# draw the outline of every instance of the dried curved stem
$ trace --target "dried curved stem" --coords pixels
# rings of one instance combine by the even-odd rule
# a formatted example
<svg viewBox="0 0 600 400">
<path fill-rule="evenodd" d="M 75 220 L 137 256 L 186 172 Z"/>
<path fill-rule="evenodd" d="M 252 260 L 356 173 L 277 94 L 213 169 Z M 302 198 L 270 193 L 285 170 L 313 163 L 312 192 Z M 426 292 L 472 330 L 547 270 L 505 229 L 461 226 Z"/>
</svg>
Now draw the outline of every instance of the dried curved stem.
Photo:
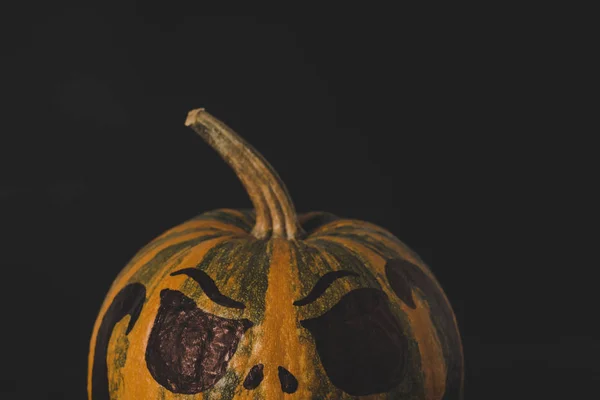
<svg viewBox="0 0 600 400">
<path fill-rule="evenodd" d="M 292 240 L 302 232 L 297 220 L 296 210 L 284 184 L 269 163 L 249 144 L 230 128 L 201 108 L 190 111 L 186 120 L 185 125 L 190 127 L 204 139 L 232 168 L 244 186 L 254 206 L 256 213 L 256 223 L 251 234 L 257 238 L 280 237 Z"/>
</svg>

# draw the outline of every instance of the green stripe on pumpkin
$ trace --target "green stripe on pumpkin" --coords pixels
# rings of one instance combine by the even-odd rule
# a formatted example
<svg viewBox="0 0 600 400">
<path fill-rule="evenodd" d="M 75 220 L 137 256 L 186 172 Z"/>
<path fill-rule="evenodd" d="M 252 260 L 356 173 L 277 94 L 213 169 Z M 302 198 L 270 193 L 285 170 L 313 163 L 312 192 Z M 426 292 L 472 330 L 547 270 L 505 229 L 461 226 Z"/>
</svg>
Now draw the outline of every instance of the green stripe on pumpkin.
<svg viewBox="0 0 600 400">
<path fill-rule="evenodd" d="M 149 261 L 143 266 L 130 278 L 129 282 L 132 283 L 138 282 L 147 285 L 155 275 L 165 264 L 173 256 L 180 251 L 193 247 L 203 242 L 229 235 L 231 233 L 223 232 L 221 233 L 196 238 L 172 245 L 160 251 Z"/>
<path fill-rule="evenodd" d="M 322 235 L 326 235 L 331 232 L 337 233 L 360 232 L 365 233 L 371 235 L 376 235 L 384 237 L 389 239 L 393 241 L 398 241 L 398 238 L 388 231 L 382 228 L 372 224 L 368 223 L 365 224 L 364 221 L 352 220 L 342 220 L 338 221 L 345 224 L 342 225 L 336 224 L 337 226 L 330 227 L 326 229 L 311 236 L 311 238 L 315 238 Z"/>
<path fill-rule="evenodd" d="M 324 239 L 311 239 L 310 242 L 315 244 L 332 256 L 338 263 L 338 270 L 346 270 L 354 272 L 360 276 L 356 278 L 357 280 L 366 287 L 378 289 L 382 289 L 377 279 L 370 268 L 367 260 L 363 259 L 361 255 L 358 253 L 340 243 Z"/>
<path fill-rule="evenodd" d="M 266 294 L 268 286 L 268 276 L 271 260 L 271 252 L 268 247 L 268 240 L 252 240 L 247 243 L 245 248 L 242 252 L 243 255 L 239 261 L 239 268 L 244 271 L 239 287 L 240 292 L 238 296 L 243 303 L 247 304 L 251 301 L 253 302 L 251 317 L 255 323 L 260 323 L 263 321 L 266 308 Z M 232 273 L 240 274 L 236 270 Z"/>
<path fill-rule="evenodd" d="M 236 392 L 241 383 L 241 378 L 236 374 L 234 370 L 228 369 L 224 376 L 219 381 L 216 386 L 203 392 L 203 400 L 232 400 L 236 394 Z"/>
<path fill-rule="evenodd" d="M 117 337 L 114 349 L 114 358 L 108 381 L 109 385 L 109 392 L 111 396 L 117 397 L 125 384 L 121 370 L 125 365 L 127 357 L 127 353 L 129 348 L 129 341 L 125 332 L 128 323 L 123 320 L 114 328 L 111 336 L 116 339 Z"/>
<path fill-rule="evenodd" d="M 205 272 L 214 279 L 215 283 L 221 292 L 229 297 L 246 305 L 249 312 L 248 318 L 256 324 L 262 322 L 266 307 L 265 300 L 268 283 L 268 273 L 270 265 L 270 254 L 267 249 L 267 241 L 249 238 L 233 239 L 223 242 L 208 250 L 202 260 L 196 267 Z M 198 298 L 202 293 L 202 289 L 190 280 L 186 280 L 185 290 L 189 290 L 193 297 Z M 230 278 L 235 279 L 234 283 L 226 285 Z"/>
<path fill-rule="evenodd" d="M 394 248 L 390 247 L 382 240 L 378 240 L 377 236 L 380 236 L 393 242 L 402 247 L 414 257 L 415 259 L 424 264 L 424 263 L 420 256 L 399 239 L 387 232 L 383 231 L 379 231 L 372 229 L 366 229 L 364 230 L 345 226 L 314 236 L 316 237 L 323 238 L 328 236 L 344 238 L 358 242 L 367 246 L 381 256 L 388 259 L 391 258 L 398 258 L 398 255 Z"/>
<path fill-rule="evenodd" d="M 306 296 L 311 290 L 318 279 L 324 274 L 333 270 L 329 264 L 321 255 L 318 249 L 308 245 L 300 240 L 292 244 L 291 248 L 297 271 L 296 271 L 301 287 L 301 297 Z M 309 343 L 315 352 L 312 362 L 312 368 L 315 373 L 315 380 L 309 389 L 313 395 L 312 399 L 323 399 L 328 398 L 332 390 L 336 390 L 331 383 L 323 367 L 316 351 L 315 343 L 312 335 L 298 324 L 298 331 L 301 341 Z M 310 305 L 298 308 L 299 320 L 306 319 L 316 311 L 309 308 L 316 303 Z M 319 315 L 327 310 L 318 310 Z"/>
<path fill-rule="evenodd" d="M 254 226 L 256 222 L 256 214 L 254 210 L 252 209 L 238 209 L 237 211 L 241 212 L 249 225 Z"/>
<path fill-rule="evenodd" d="M 188 235 L 196 233 L 200 234 L 203 233 L 217 233 L 221 232 L 227 234 L 233 234 L 230 232 L 222 229 L 206 227 L 200 228 L 190 228 L 182 231 L 176 232 L 171 233 L 161 238 L 154 240 L 145 246 L 137 252 L 133 258 L 129 261 L 128 265 L 134 264 L 147 253 L 159 247 L 163 244 L 174 239 Z"/>
<path fill-rule="evenodd" d="M 221 209 L 207 212 L 199 215 L 188 221 L 207 220 L 211 220 L 218 221 L 223 223 L 230 224 L 249 232 L 251 231 L 254 225 L 252 221 L 247 217 L 249 213 L 244 213 L 244 217 L 238 215 L 233 213 L 226 210 Z"/>
<path fill-rule="evenodd" d="M 313 246 L 310 246 L 302 241 L 292 242 L 292 247 L 295 257 L 297 265 L 299 281 L 301 286 L 301 294 L 300 299 L 308 295 L 320 277 L 333 269 L 321 255 L 319 249 Z"/>
</svg>

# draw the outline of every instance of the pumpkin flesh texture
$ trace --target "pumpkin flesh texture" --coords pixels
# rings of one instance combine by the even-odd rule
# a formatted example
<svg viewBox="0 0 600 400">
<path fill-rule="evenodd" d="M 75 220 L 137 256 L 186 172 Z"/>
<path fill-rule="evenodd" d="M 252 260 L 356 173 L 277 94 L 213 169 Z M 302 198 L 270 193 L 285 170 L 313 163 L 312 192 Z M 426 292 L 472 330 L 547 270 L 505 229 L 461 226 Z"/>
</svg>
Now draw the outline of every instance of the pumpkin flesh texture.
<svg viewBox="0 0 600 400">
<path fill-rule="evenodd" d="M 89 361 L 88 394 L 91 400 L 101 400 L 100 380 L 92 378 L 102 373 L 102 362 L 95 361 L 96 351 L 102 359 L 102 346 L 97 346 L 100 327 L 115 298 L 129 285 L 142 285 L 146 288 L 145 301 L 132 329 L 128 331 L 131 316 L 125 314 L 106 339 L 106 373 L 109 399 L 284 399 L 351 399 L 360 396 L 365 399 L 455 399 L 462 383 L 462 351 L 454 317 L 441 288 L 429 270 L 415 254 L 390 233 L 372 224 L 349 220 L 330 220 L 302 240 L 256 239 L 249 235 L 254 222 L 252 213 L 233 210 L 218 210 L 200 216 L 166 232 L 141 250 L 123 270 L 113 284 L 101 309 L 92 338 Z M 241 334 L 234 349 L 222 353 L 229 355 L 218 379 L 207 379 L 202 392 L 180 390 L 177 394 L 177 384 L 161 386 L 150 371 L 147 361 L 153 346 L 160 348 L 160 341 L 147 347 L 161 307 L 161 295 L 165 291 L 176 291 L 196 305 L 198 311 L 225 320 L 248 320 L 253 325 Z M 411 288 L 412 303 L 408 305 L 395 293 L 386 276 L 386 265 L 390 259 L 405 260 L 417 268 L 421 280 L 429 284 Z M 210 300 L 195 280 L 185 275 L 170 275 L 185 268 L 198 268 L 212 278 L 223 295 L 245 305 L 243 309 L 225 307 Z M 383 359 L 380 374 L 360 382 L 361 374 L 377 368 L 377 354 L 360 354 L 359 348 L 368 348 L 371 342 L 389 342 L 394 359 Z M 335 280 L 316 300 L 302 306 L 295 306 L 294 302 L 307 296 L 321 277 L 329 272 L 344 270 L 354 273 Z M 249 373 L 256 370 L 261 364 L 261 380 L 253 390 L 246 389 L 243 384 Z M 179 363 L 167 363 L 174 369 L 169 376 L 182 372 L 182 365 L 199 369 L 201 360 L 194 359 Z M 281 369 L 291 374 L 289 381 L 297 380 L 293 393 L 283 393 Z M 366 299 L 373 302 L 373 308 L 360 311 Z"/>
</svg>

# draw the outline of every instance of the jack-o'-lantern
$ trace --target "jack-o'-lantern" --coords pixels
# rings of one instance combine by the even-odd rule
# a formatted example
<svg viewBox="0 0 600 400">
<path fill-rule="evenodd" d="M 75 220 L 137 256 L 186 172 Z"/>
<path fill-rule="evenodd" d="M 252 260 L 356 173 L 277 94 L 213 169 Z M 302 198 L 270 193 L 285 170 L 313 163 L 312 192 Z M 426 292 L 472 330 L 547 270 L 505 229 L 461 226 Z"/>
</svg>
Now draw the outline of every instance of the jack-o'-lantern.
<svg viewBox="0 0 600 400">
<path fill-rule="evenodd" d="M 102 306 L 92 334 L 89 359 L 88 394 L 90 400 L 227 399 L 458 399 L 462 398 L 463 360 L 461 340 L 453 311 L 435 276 L 416 254 L 387 230 L 366 222 L 338 218 L 329 213 L 315 212 L 297 216 L 288 192 L 278 176 L 258 152 L 220 121 L 201 109 L 190 111 L 186 122 L 224 158 L 242 181 L 254 205 L 253 211 L 222 209 L 202 214 L 164 233 L 139 251 L 114 281 Z"/>
</svg>

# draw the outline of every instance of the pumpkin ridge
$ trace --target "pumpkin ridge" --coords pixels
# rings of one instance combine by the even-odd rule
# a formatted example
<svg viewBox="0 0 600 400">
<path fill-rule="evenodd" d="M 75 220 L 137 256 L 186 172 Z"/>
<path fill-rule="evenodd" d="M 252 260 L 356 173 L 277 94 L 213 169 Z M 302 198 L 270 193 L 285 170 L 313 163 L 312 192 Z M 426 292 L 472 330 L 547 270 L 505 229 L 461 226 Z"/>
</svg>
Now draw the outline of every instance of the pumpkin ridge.
<svg viewBox="0 0 600 400">
<path fill-rule="evenodd" d="M 238 256 L 242 259 L 236 268 L 247 271 L 243 276 L 238 287 L 239 293 L 237 294 L 241 301 L 248 303 L 253 302 L 255 311 L 251 314 L 257 323 L 261 323 L 264 319 L 266 310 L 266 296 L 268 289 L 268 277 L 272 255 L 267 240 L 253 240 L 248 243 L 248 248 Z"/>
<path fill-rule="evenodd" d="M 151 251 L 156 249 L 165 243 L 166 243 L 175 239 L 190 235 L 198 234 L 199 237 L 203 234 L 208 234 L 210 233 L 215 234 L 224 232 L 225 233 L 231 233 L 227 230 L 214 228 L 203 227 L 198 228 L 189 228 L 182 230 L 170 232 L 170 231 L 159 237 L 148 244 L 138 251 L 138 253 L 130 260 L 128 264 L 134 264 L 141 258 L 146 254 Z"/>
<path fill-rule="evenodd" d="M 269 241 L 269 250 L 271 254 L 270 267 L 268 273 L 268 286 L 266 294 L 266 308 L 264 320 L 259 328 L 260 340 L 260 349 L 257 355 L 257 361 L 265 365 L 264 381 L 266 385 L 266 398 L 283 398 L 281 382 L 277 372 L 279 366 L 284 368 L 300 380 L 295 398 L 306 398 L 310 395 L 307 384 L 313 380 L 312 376 L 314 372 L 303 367 L 303 363 L 311 352 L 309 346 L 302 342 L 297 334 L 298 324 L 296 308 L 292 304 L 294 298 L 298 295 L 299 291 L 292 283 L 297 270 L 293 256 L 292 243 L 282 238 L 275 238 Z"/>
<path fill-rule="evenodd" d="M 373 238 L 368 235 L 360 234 L 358 230 L 354 232 L 343 232 L 341 233 L 333 232 L 317 237 L 325 239 L 328 237 L 348 239 L 367 246 L 373 251 L 377 252 L 384 258 L 401 258 L 406 259 L 414 264 L 419 266 L 425 273 L 433 278 L 436 278 L 431 270 L 417 254 L 404 243 L 398 239 L 391 241 L 390 242 L 386 236 L 381 236 L 374 232 L 371 234 L 379 236 L 377 238 Z M 311 238 L 308 240 L 312 240 L 315 238 Z"/>
<path fill-rule="evenodd" d="M 341 218 L 339 216 L 337 219 L 321 226 L 309 236 L 309 238 L 314 237 L 334 231 L 344 231 L 348 230 L 355 231 L 366 232 L 383 236 L 393 241 L 399 241 L 399 239 L 388 230 L 375 224 L 356 219 Z"/>
<path fill-rule="evenodd" d="M 337 270 L 343 269 L 336 258 L 325 250 L 317 245 L 311 244 L 304 242 L 305 248 L 308 253 L 312 255 L 312 263 L 309 265 L 315 265 L 314 269 L 310 268 L 310 273 L 306 277 L 306 285 L 303 286 L 302 297 L 305 297 L 311 290 L 317 282 L 320 277 L 327 273 L 333 272 Z M 357 280 L 352 282 L 348 281 L 342 283 L 338 282 L 327 289 L 327 290 L 319 300 L 301 307 L 303 319 L 309 318 L 311 316 L 320 315 L 327 311 L 334 303 L 341 298 L 349 286 L 357 286 Z"/>
<path fill-rule="evenodd" d="M 148 299 L 161 289 L 160 284 L 162 282 L 169 276 L 171 272 L 184 262 L 185 258 L 189 255 L 194 246 L 189 247 L 185 247 L 177 251 L 170 256 L 162 264 L 160 270 L 155 273 L 150 281 L 146 283 L 146 286 L 150 288 L 147 292 L 147 299 Z"/>
<path fill-rule="evenodd" d="M 149 245 L 164 238 L 166 236 L 185 230 L 194 228 L 195 229 L 206 228 L 204 229 L 225 232 L 230 232 L 231 234 L 244 235 L 248 235 L 249 231 L 243 229 L 230 222 L 220 220 L 214 217 L 209 218 L 189 219 L 174 227 L 165 231 L 150 242 Z"/>
<path fill-rule="evenodd" d="M 189 260 L 184 267 L 200 270 L 212 277 L 215 276 L 214 280 L 220 290 L 224 291 L 223 294 L 235 300 L 239 300 L 235 295 L 229 292 L 227 286 L 222 285 L 223 281 L 219 275 L 221 266 L 232 263 L 233 256 L 237 253 L 245 241 L 242 237 L 237 239 L 225 240 L 208 247 L 201 255 L 194 260 Z M 204 292 L 201 286 L 192 279 L 186 276 L 182 283 L 179 286 L 181 291 L 197 302 L 199 307 L 215 313 L 215 309 L 220 310 L 219 315 L 223 315 L 229 318 L 239 316 L 240 310 L 235 310 L 215 304 Z M 170 273 L 178 272 L 173 269 Z M 214 269 L 215 265 L 218 269 Z"/>
<path fill-rule="evenodd" d="M 396 254 L 393 250 L 375 241 L 371 241 L 367 235 L 361 235 L 350 233 L 343 233 L 331 232 L 325 235 L 319 236 L 319 239 L 336 241 L 334 239 L 348 239 L 360 244 L 372 251 L 376 253 L 381 257 L 385 259 L 386 258 L 394 257 Z"/>
<path fill-rule="evenodd" d="M 421 263 L 424 267 L 428 268 L 419 256 L 403 242 L 397 238 L 391 237 L 384 231 L 379 231 L 375 230 L 358 228 L 349 226 L 343 226 L 336 229 L 332 229 L 326 232 L 322 232 L 317 235 L 311 237 L 307 240 L 312 240 L 317 238 L 338 237 L 351 238 L 359 242 L 367 242 L 374 246 L 372 250 L 379 252 L 384 256 L 390 255 L 395 257 L 398 253 L 398 249 L 401 248 L 403 252 L 408 254 L 410 258 L 414 259 L 414 262 Z"/>
<path fill-rule="evenodd" d="M 353 251 L 342 244 L 334 241 L 323 239 L 318 239 L 313 241 L 318 246 L 332 256 L 336 261 L 338 265 L 338 269 L 346 269 L 359 274 L 358 280 L 368 287 L 383 290 L 376 277 L 371 271 L 369 262 Z"/>
<path fill-rule="evenodd" d="M 172 245 L 180 243 L 184 241 L 191 240 L 202 236 L 202 233 L 198 234 L 193 232 L 182 235 L 178 235 L 174 236 L 170 239 L 166 240 L 159 238 L 152 241 L 137 252 L 127 263 L 124 268 L 120 271 L 115 280 L 115 282 L 120 280 L 124 277 L 134 273 L 133 269 L 137 269 L 150 260 L 139 262 L 146 258 L 152 257 L 162 250 Z M 166 236 L 166 233 L 161 236 Z"/>
<path fill-rule="evenodd" d="M 318 248 L 310 246 L 303 241 L 294 241 L 291 249 L 293 253 L 292 257 L 295 259 L 296 271 L 301 288 L 298 294 L 303 295 L 309 292 L 313 284 L 314 277 L 332 271 L 331 267 L 323 257 Z M 316 347 L 314 339 L 310 333 L 304 328 L 300 328 L 298 335 L 301 342 L 310 344 L 308 357 L 312 360 L 312 369 L 315 374 L 315 379 L 310 384 L 309 389 L 314 399 L 328 399 L 331 391 L 337 391 L 338 389 L 332 386 L 316 352 Z M 309 307 L 296 307 L 299 321 L 309 318 L 310 312 Z M 311 268 L 313 266 L 318 270 L 316 271 Z M 317 258 L 320 260 L 317 264 Z"/>
<path fill-rule="evenodd" d="M 229 209 L 218 209 L 200 214 L 186 222 L 208 220 L 213 220 L 218 221 L 243 230 L 244 232 L 249 233 L 252 229 L 253 225 L 243 213 L 237 210 Z"/>
<path fill-rule="evenodd" d="M 182 239 L 173 243 L 165 242 L 156 248 L 147 252 L 140 257 L 138 257 L 136 262 L 129 262 L 123 270 L 119 273 L 112 286 L 117 286 L 121 284 L 121 282 L 129 282 L 136 279 L 139 280 L 139 276 L 144 275 L 142 271 L 150 265 L 160 264 L 156 261 L 169 252 L 167 250 L 174 246 L 180 246 L 185 243 L 191 246 L 194 246 L 205 241 L 220 239 L 224 240 L 233 235 L 226 232 L 219 232 L 221 233 L 210 235 L 205 235 L 199 236 L 191 233 L 189 237 L 185 236 L 174 238 L 177 239 Z M 146 262 L 141 262 L 144 258 Z"/>
<path fill-rule="evenodd" d="M 134 282 L 145 282 L 161 268 L 163 263 L 167 262 L 176 253 L 182 250 L 194 247 L 204 242 L 212 240 L 222 240 L 229 239 L 231 235 L 223 234 L 216 234 L 214 235 L 210 235 L 198 237 L 197 238 L 177 243 L 165 248 L 160 251 L 149 261 L 140 267 L 132 274 L 128 280 Z"/>
</svg>

